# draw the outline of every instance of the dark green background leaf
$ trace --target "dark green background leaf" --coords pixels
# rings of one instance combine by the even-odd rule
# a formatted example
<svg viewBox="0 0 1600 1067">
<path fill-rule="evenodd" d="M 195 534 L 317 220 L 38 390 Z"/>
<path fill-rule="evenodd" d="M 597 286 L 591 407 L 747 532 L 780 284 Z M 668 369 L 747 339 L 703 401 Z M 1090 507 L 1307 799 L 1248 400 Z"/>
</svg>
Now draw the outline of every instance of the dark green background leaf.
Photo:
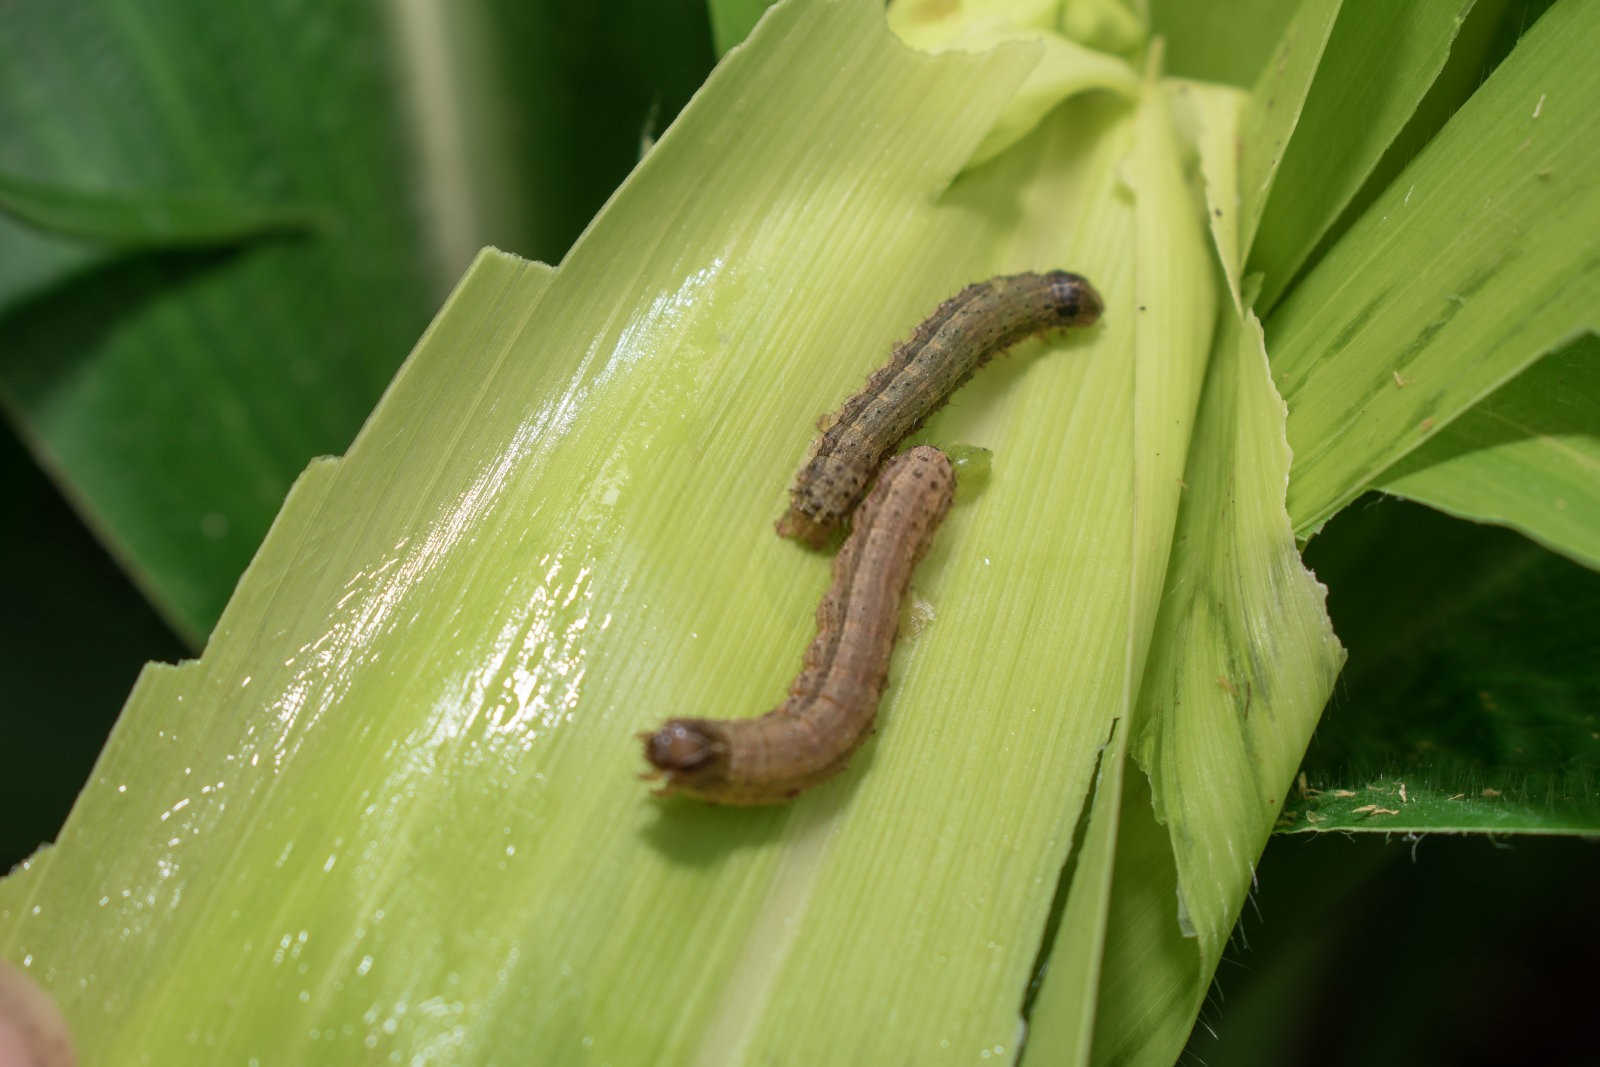
<svg viewBox="0 0 1600 1067">
<path fill-rule="evenodd" d="M 586 13 L 564 6 L 491 3 L 451 6 L 436 24 L 417 25 L 416 8 L 284 1 L 217 10 L 205 5 L 63 5 L 35 0 L 10 6 L 0 48 L 0 164 L 32 223 L 0 218 L 0 397 L 27 445 L 166 620 L 196 647 L 212 625 L 293 478 L 313 455 L 342 451 L 433 312 L 441 295 L 479 245 L 490 242 L 533 257 L 557 258 L 637 158 L 643 136 L 673 117 L 712 62 L 704 9 L 685 3 Z M 227 239 L 310 216 L 315 227 L 283 239 L 227 244 Z"/>
<path fill-rule="evenodd" d="M 193 643 L 203 638 L 297 471 L 311 454 L 342 449 L 427 319 L 436 288 L 426 270 L 427 240 L 416 213 L 409 152 L 393 99 L 382 27 L 375 6 L 282 3 L 234 8 L 225 19 L 197 5 L 61 5 L 35 2 L 10 7 L 0 57 L 9 84 L 0 96 L 0 168 L 32 183 L 152 199 L 171 189 L 265 207 L 286 201 L 308 204 L 330 220 L 317 237 L 211 251 L 154 252 L 92 259 L 93 271 L 45 279 L 48 288 L 17 292 L 16 284 L 40 278 L 0 277 L 0 299 L 8 299 L 0 388 L 28 443 L 163 615 Z M 0 234 L 20 262 L 71 257 L 68 240 L 4 222 Z"/>
<path fill-rule="evenodd" d="M 150 603 L 197 648 L 293 479 L 314 454 L 342 451 L 462 267 L 441 262 L 417 209 L 424 175 L 413 149 L 422 139 L 404 101 L 421 76 L 376 5 L 285 2 L 219 10 L 197 5 L 63 5 L 34 0 L 8 6 L 0 47 L 0 171 L 34 226 L 0 214 L 0 399 L 15 430 L 4 431 L 7 522 L 8 708 L 0 723 L 9 812 L 0 868 L 8 868 L 56 833 L 144 660 L 177 660 L 186 649 Z M 698 3 L 639 3 L 631 13 L 512 3 L 451 6 L 477 60 L 464 67 L 474 143 L 491 146 L 467 161 L 511 192 L 487 209 L 495 189 L 473 191 L 479 240 L 554 262 L 636 162 L 645 135 L 664 129 L 712 65 L 707 15 Z M 64 193 L 76 236 L 39 232 L 40 205 L 61 207 Z"/>
<path fill-rule="evenodd" d="M 142 248 L 226 247 L 269 235 L 312 231 L 320 224 L 313 211 L 291 205 L 229 201 L 223 198 L 175 193 L 139 197 L 86 191 L 24 181 L 0 173 L 0 212 L 31 228 L 57 237 L 80 238 L 103 246 L 107 257 Z"/>
<path fill-rule="evenodd" d="M 1312 795 L 1291 795 L 1280 830 L 1456 830 L 1600 833 L 1600 575 L 1562 558 L 1505 529 L 1461 522 L 1408 502 L 1368 495 L 1335 518 L 1307 548 L 1306 559 L 1329 589 L 1328 609 L 1350 658 L 1302 767 Z M 1370 804 L 1399 814 L 1356 811 Z"/>
</svg>

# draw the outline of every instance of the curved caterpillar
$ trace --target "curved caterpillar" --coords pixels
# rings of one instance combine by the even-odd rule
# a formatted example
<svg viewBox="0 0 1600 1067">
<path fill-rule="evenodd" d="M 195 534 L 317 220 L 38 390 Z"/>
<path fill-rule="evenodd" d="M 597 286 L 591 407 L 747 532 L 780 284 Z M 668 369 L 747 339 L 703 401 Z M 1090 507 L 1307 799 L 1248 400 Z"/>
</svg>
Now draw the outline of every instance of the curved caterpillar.
<svg viewBox="0 0 1600 1067">
<path fill-rule="evenodd" d="M 852 510 L 885 457 L 981 365 L 1002 350 L 1031 335 L 1054 328 L 1089 325 L 1097 321 L 1104 307 L 1101 298 L 1085 278 L 1063 270 L 996 277 L 964 288 L 919 325 L 910 338 L 896 346 L 887 364 L 873 374 L 863 388 L 823 423 L 825 428 L 792 486 L 790 507 L 776 525 L 779 534 L 819 547 Z"/>
<path fill-rule="evenodd" d="M 889 461 L 854 517 L 851 532 L 834 561 L 832 584 L 816 611 L 817 631 L 785 703 L 761 717 L 744 719 L 671 718 L 655 732 L 641 734 L 646 758 L 655 769 L 647 778 L 667 777 L 657 795 L 680 793 L 719 803 L 747 805 L 783 802 L 840 770 L 872 729 L 897 633 L 901 603 L 912 572 L 951 505 L 955 478 L 949 459 L 936 448 L 920 445 Z"/>
</svg>

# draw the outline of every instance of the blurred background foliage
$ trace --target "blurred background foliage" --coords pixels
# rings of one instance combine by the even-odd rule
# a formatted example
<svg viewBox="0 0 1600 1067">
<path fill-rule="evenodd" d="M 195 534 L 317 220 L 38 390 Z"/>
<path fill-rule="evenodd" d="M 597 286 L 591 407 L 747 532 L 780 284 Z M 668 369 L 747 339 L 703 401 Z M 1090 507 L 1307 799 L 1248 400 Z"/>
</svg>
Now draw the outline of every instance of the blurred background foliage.
<svg viewBox="0 0 1600 1067">
<path fill-rule="evenodd" d="M 0 49 L 0 376 L 4 562 L 3 864 L 9 868 L 57 832 L 144 660 L 176 660 L 197 650 L 294 478 L 313 455 L 341 452 L 477 247 L 485 243 L 553 264 L 764 5 L 627 0 L 607 8 L 500 0 L 448 7 L 417 0 L 335 6 L 284 0 L 220 11 L 204 5 L 62 5 L 26 0 L 9 6 Z M 1600 576 L 1517 535 L 1372 494 L 1348 508 L 1309 544 L 1305 558 L 1329 588 L 1329 612 L 1351 655 L 1281 827 L 1261 864 L 1256 907 L 1247 911 L 1188 1052 L 1198 1063 L 1595 1062 L 1584 959 L 1600 958 L 1600 924 L 1585 902 L 1600 873 L 1600 852 L 1582 840 L 1312 833 L 1401 787 L 1413 773 L 1455 790 L 1407 800 L 1505 811 L 1507 830 L 1594 827 L 1600 745 Z M 1226 15 L 1241 32 L 1218 48 L 1217 8 L 1159 0 L 1152 5 L 1173 72 L 1249 85 L 1293 6 L 1256 0 Z M 1373 181 L 1379 189 L 1498 61 L 1546 5 L 1484 1 L 1461 33 L 1463 45 Z M 254 324 L 244 338 L 216 326 L 232 317 Z"/>
<path fill-rule="evenodd" d="M 604 10 L 498 1 L 447 11 L 431 3 L 323 5 L 281 0 L 218 17 L 202 4 L 155 5 L 134 13 L 108 5 L 14 4 L 1 49 L 0 123 L 0 400 L 4 406 L 6 634 L 5 825 L 1 856 L 8 868 L 57 832 L 144 660 L 174 661 L 198 650 L 292 483 L 312 456 L 342 452 L 473 254 L 485 243 L 554 264 L 714 65 L 707 11 L 699 3 L 633 3 Z M 223 222 L 209 233 L 173 232 L 196 196 L 215 202 Z M 415 99 L 427 87 L 478 118 L 468 131 Z M 257 326 L 245 338 L 215 326 L 229 316 Z M 278 205 L 266 228 L 249 225 L 265 205 Z"/>
</svg>

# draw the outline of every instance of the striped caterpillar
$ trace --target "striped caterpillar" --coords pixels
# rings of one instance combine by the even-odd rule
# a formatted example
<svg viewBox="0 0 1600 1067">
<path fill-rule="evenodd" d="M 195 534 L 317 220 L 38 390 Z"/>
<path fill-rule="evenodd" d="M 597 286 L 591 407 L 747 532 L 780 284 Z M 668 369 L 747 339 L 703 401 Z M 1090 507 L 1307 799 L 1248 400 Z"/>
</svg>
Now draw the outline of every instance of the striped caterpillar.
<svg viewBox="0 0 1600 1067">
<path fill-rule="evenodd" d="M 918 446 L 891 460 L 854 516 L 851 532 L 834 561 L 831 586 L 817 609 L 817 631 L 785 702 L 763 717 L 742 719 L 673 718 L 654 732 L 641 734 L 646 758 L 655 769 L 647 778 L 667 778 L 657 795 L 681 793 L 718 803 L 748 805 L 782 802 L 839 771 L 872 730 L 897 631 L 901 602 L 913 571 L 954 497 L 954 476 L 949 459 L 935 447 Z"/>
<path fill-rule="evenodd" d="M 1084 277 L 1061 270 L 996 277 L 964 288 L 919 325 L 910 338 L 896 346 L 887 364 L 874 373 L 862 388 L 827 420 L 791 490 L 791 505 L 777 524 L 778 534 L 820 547 L 851 512 L 885 457 L 985 361 L 1024 338 L 1054 328 L 1093 324 L 1099 317 L 1104 303 Z"/>
</svg>

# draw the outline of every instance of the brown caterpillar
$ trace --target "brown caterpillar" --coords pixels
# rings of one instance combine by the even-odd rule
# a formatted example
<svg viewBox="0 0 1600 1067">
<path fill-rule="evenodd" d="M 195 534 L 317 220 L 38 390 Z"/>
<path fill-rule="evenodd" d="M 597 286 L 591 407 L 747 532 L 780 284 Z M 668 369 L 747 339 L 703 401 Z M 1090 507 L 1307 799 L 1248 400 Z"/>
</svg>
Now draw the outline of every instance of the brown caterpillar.
<svg viewBox="0 0 1600 1067">
<path fill-rule="evenodd" d="M 1098 319 L 1104 306 L 1099 295 L 1082 276 L 1062 271 L 1001 276 L 970 285 L 945 302 L 894 350 L 887 364 L 871 375 L 864 387 L 829 418 L 792 486 L 790 507 L 777 524 L 778 533 L 819 547 L 850 512 L 885 457 L 981 365 L 1000 351 L 1033 334 L 1060 327 L 1090 325 Z"/>
<path fill-rule="evenodd" d="M 783 802 L 840 770 L 872 730 L 897 631 L 901 602 L 912 572 L 951 504 L 955 478 L 948 458 L 936 448 L 920 445 L 890 461 L 854 517 L 850 534 L 834 561 L 832 585 L 817 608 L 817 631 L 785 703 L 761 717 L 742 719 L 671 718 L 654 733 L 643 733 L 645 757 L 657 769 L 646 778 L 667 777 L 657 795 L 682 793 L 718 803 L 747 805 Z"/>
</svg>

